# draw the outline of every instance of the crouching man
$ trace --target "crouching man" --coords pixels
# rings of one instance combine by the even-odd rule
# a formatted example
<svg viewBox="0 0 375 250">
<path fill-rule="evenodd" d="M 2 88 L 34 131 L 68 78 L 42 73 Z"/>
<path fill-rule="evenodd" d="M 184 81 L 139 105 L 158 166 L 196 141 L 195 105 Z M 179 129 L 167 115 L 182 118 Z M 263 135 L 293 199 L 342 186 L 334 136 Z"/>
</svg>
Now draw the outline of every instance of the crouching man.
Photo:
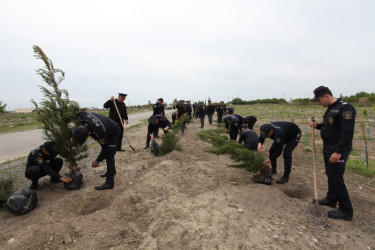
<svg viewBox="0 0 375 250">
<path fill-rule="evenodd" d="M 106 182 L 100 186 L 96 186 L 95 189 L 98 190 L 113 189 L 114 185 L 114 176 L 116 173 L 115 164 L 115 160 L 114 156 L 116 153 L 117 143 L 118 143 L 121 131 L 119 126 L 116 122 L 109 118 L 98 114 L 85 112 L 83 111 L 79 113 L 78 117 L 81 121 L 82 125 L 74 129 L 73 136 L 79 143 L 84 143 L 89 135 L 90 136 L 101 145 L 101 151 L 97 159 L 92 162 L 92 167 L 95 168 L 99 166 L 99 163 L 105 159 L 107 164 L 107 172 L 101 177 L 106 177 Z"/>
<path fill-rule="evenodd" d="M 51 182 L 58 182 L 63 181 L 61 182 L 69 183 L 72 179 L 69 177 L 64 177 L 59 174 L 63 164 L 63 160 L 57 157 L 56 159 L 57 153 L 54 149 L 55 147 L 55 143 L 51 141 L 44 142 L 44 144 L 33 150 L 29 153 L 27 161 L 25 174 L 26 178 L 31 179 L 32 183 L 29 189 L 34 190 L 38 189 L 38 180 L 42 177 L 47 175 L 51 176 Z"/>
<path fill-rule="evenodd" d="M 150 141 L 153 141 L 155 133 L 161 128 L 163 129 L 164 133 L 167 133 L 171 125 L 170 121 L 164 116 L 160 114 L 156 115 L 154 115 L 150 116 L 148 120 L 149 122 L 147 135 L 146 144 L 144 148 L 145 149 L 147 149 L 150 145 Z"/>
</svg>

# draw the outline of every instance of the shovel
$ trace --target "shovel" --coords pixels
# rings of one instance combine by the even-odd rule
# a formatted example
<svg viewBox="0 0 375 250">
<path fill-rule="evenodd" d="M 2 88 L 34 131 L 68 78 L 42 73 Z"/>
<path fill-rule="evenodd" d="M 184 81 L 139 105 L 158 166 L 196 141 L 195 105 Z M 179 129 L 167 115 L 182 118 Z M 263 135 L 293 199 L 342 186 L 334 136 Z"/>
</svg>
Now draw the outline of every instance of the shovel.
<svg viewBox="0 0 375 250">
<path fill-rule="evenodd" d="M 115 100 L 113 100 L 114 105 L 116 109 L 117 113 L 123 127 L 127 141 L 131 149 L 135 152 L 135 148 L 131 146 L 133 145 L 130 144 L 130 141 L 128 137 L 127 132 L 122 119 L 116 104 Z"/>
<path fill-rule="evenodd" d="M 316 128 L 312 127 L 312 140 L 313 160 L 313 169 L 314 189 L 314 195 L 313 204 L 308 207 L 308 213 L 310 216 L 314 225 L 320 227 L 324 227 L 327 223 L 328 217 L 327 210 L 319 205 L 318 192 L 317 186 L 316 165 L 316 160 L 315 139 L 315 129 Z M 312 117 L 312 121 L 314 121 L 314 117 Z"/>
</svg>

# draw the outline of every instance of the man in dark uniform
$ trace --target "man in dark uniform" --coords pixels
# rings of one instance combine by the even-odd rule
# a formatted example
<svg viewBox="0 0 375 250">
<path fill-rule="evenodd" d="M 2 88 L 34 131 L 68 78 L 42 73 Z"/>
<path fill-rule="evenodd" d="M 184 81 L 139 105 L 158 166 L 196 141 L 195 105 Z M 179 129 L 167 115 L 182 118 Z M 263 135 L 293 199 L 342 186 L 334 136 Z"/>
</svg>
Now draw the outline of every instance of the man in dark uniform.
<svg viewBox="0 0 375 250">
<path fill-rule="evenodd" d="M 187 114 L 186 107 L 183 100 L 181 100 L 177 102 L 177 107 L 176 105 L 177 111 L 176 113 L 177 119 L 180 119 L 186 112 Z M 186 128 L 186 125 L 187 121 L 184 121 L 181 129 L 181 132 L 183 135 Z"/>
<path fill-rule="evenodd" d="M 124 119 L 126 124 L 128 124 L 128 120 L 127 109 L 124 101 L 126 98 L 127 94 L 119 93 L 118 99 L 114 99 L 114 96 L 111 96 L 110 100 L 109 100 L 105 103 L 104 103 L 103 107 L 108 109 L 109 107 L 109 117 L 113 120 L 118 124 L 120 128 L 120 132 L 119 141 L 116 143 L 117 147 L 116 151 L 125 151 L 125 150 L 121 148 L 122 144 L 123 133 L 124 129 L 122 124 L 124 123 Z M 116 104 L 116 105 L 121 116 L 121 120 L 120 120 L 116 109 L 113 100 L 115 100 Z"/>
<path fill-rule="evenodd" d="M 323 117 L 323 122 L 319 124 L 313 119 L 310 121 L 310 125 L 320 130 L 323 141 L 323 153 L 326 172 L 328 179 L 328 190 L 326 198 L 320 200 L 319 204 L 333 207 L 334 209 L 339 203 L 339 209 L 330 211 L 328 213 L 328 217 L 336 219 L 352 220 L 353 216 L 353 207 L 343 178 L 345 170 L 345 166 L 350 153 L 352 149 L 352 143 L 354 132 L 356 111 L 352 105 L 338 98 L 333 97 L 331 91 L 326 86 L 320 86 L 314 90 L 315 96 L 313 100 L 327 109 Z"/>
<path fill-rule="evenodd" d="M 186 106 L 186 112 L 187 112 L 189 117 L 188 119 L 188 123 L 191 122 L 192 122 L 192 106 L 190 101 L 187 101 Z"/>
<path fill-rule="evenodd" d="M 255 131 L 252 130 L 248 128 L 246 124 L 245 123 L 241 125 L 241 131 L 240 137 L 238 143 L 242 144 L 242 142 L 244 142 L 243 146 L 248 149 L 256 151 L 257 150 L 258 142 L 259 141 L 258 136 Z"/>
<path fill-rule="evenodd" d="M 222 122 L 222 118 L 225 111 L 226 111 L 226 107 L 223 101 L 220 101 L 220 104 L 217 106 L 216 111 L 217 111 L 218 123 L 221 123 Z"/>
<path fill-rule="evenodd" d="M 226 129 L 225 129 L 224 133 L 227 133 L 229 127 L 229 131 L 230 139 L 236 142 L 238 134 L 243 123 L 243 117 L 239 115 L 235 114 L 231 115 L 229 115 L 225 116 L 224 121 Z"/>
<path fill-rule="evenodd" d="M 51 176 L 51 182 L 58 182 L 63 181 L 61 182 L 69 183 L 72 179 L 69 177 L 64 177 L 59 174 L 63 164 L 63 160 L 59 158 L 54 158 L 57 156 L 57 152 L 54 150 L 55 146 L 54 147 L 55 143 L 51 141 L 44 142 L 44 144 L 33 150 L 29 153 L 26 165 L 26 169 L 25 174 L 26 178 L 31 179 L 32 183 L 29 189 L 34 190 L 38 189 L 38 180 L 42 177 L 47 175 Z"/>
<path fill-rule="evenodd" d="M 117 144 L 119 141 L 118 139 L 120 135 L 120 128 L 118 124 L 111 119 L 101 115 L 82 111 L 79 113 L 78 117 L 80 120 L 82 125 L 74 129 L 73 136 L 79 143 L 84 143 L 89 135 L 90 136 L 101 145 L 101 151 L 98 157 L 92 163 L 92 167 L 95 168 L 99 166 L 99 163 L 105 159 L 107 164 L 107 168 L 106 173 L 101 177 L 106 177 L 106 181 L 104 184 L 95 187 L 96 190 L 113 189 L 114 185 L 114 176 L 116 173 L 115 164 L 115 160 L 114 156 L 116 153 Z"/>
<path fill-rule="evenodd" d="M 253 116 L 248 116 L 244 117 L 244 123 L 246 123 L 249 129 L 253 130 L 253 127 L 257 120 L 257 118 Z"/>
<path fill-rule="evenodd" d="M 204 128 L 204 124 L 205 114 L 205 112 L 206 114 L 205 109 L 203 104 L 197 104 L 196 110 L 196 114 L 200 119 L 201 124 L 201 128 Z"/>
<path fill-rule="evenodd" d="M 208 104 L 206 108 L 206 112 L 208 117 L 209 125 L 212 125 L 212 118 L 215 111 L 215 107 L 211 104 L 211 99 L 210 101 L 209 99 Z"/>
<path fill-rule="evenodd" d="M 299 142 L 301 136 L 301 132 L 299 127 L 295 124 L 291 122 L 279 121 L 281 122 L 273 122 L 269 124 L 263 124 L 260 128 L 260 134 L 258 146 L 258 151 L 261 152 L 263 151 L 263 144 L 266 138 L 270 138 L 274 140 L 274 141 L 269 151 L 269 159 L 265 160 L 264 165 L 271 163 L 272 169 L 272 174 L 276 174 L 277 164 L 277 159 L 283 152 L 284 164 L 284 175 L 275 183 L 282 184 L 288 182 L 292 164 L 292 152 L 297 146 Z"/>
<path fill-rule="evenodd" d="M 153 109 L 153 115 L 155 115 L 160 114 L 164 116 L 165 115 L 164 108 L 163 98 L 159 98 L 157 102 L 154 104 Z M 158 133 L 158 128 L 155 132 L 154 136 L 157 138 L 159 138 Z"/>
<path fill-rule="evenodd" d="M 170 121 L 164 116 L 160 114 L 156 115 L 153 115 L 149 117 L 148 122 L 149 120 L 148 129 L 146 143 L 144 149 L 147 149 L 150 145 L 150 141 L 153 141 L 154 139 L 155 131 L 160 129 L 161 127 L 166 134 L 171 126 L 171 125 Z"/>
<path fill-rule="evenodd" d="M 193 117 L 196 118 L 197 117 L 196 113 L 198 104 L 199 103 L 195 102 L 193 104 Z"/>
</svg>

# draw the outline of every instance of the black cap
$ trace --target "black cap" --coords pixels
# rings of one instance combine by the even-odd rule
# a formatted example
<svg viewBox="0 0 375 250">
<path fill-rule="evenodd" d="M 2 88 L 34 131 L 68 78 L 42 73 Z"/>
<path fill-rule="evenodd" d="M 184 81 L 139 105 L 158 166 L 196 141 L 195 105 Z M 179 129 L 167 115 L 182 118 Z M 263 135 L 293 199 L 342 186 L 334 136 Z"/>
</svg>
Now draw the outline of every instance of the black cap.
<svg viewBox="0 0 375 250">
<path fill-rule="evenodd" d="M 267 138 L 269 133 L 270 133 L 273 128 L 271 124 L 263 124 L 262 126 L 261 124 L 260 131 L 260 137 L 263 138 Z"/>
<path fill-rule="evenodd" d="M 73 134 L 74 139 L 80 143 L 83 144 L 86 140 L 88 136 L 89 131 L 87 127 L 82 125 L 74 129 Z"/>
<path fill-rule="evenodd" d="M 176 103 L 179 104 L 184 104 L 185 103 L 184 100 L 180 100 Z"/>
<path fill-rule="evenodd" d="M 163 99 L 164 98 L 159 98 L 158 101 L 164 102 Z"/>
<path fill-rule="evenodd" d="M 121 96 L 124 97 L 128 95 L 123 93 L 118 93 L 120 97 Z"/>
<path fill-rule="evenodd" d="M 151 123 L 156 123 L 157 119 L 158 119 L 156 115 L 151 115 L 153 116 L 150 116 L 148 120 L 150 124 Z"/>
<path fill-rule="evenodd" d="M 312 100 L 312 101 L 316 102 L 320 96 L 321 97 L 324 96 L 326 94 L 331 94 L 331 92 L 329 88 L 324 86 L 320 86 L 316 88 L 313 92 L 315 96 L 314 97 Z"/>
<path fill-rule="evenodd" d="M 43 148 L 52 156 L 56 156 L 57 154 L 56 150 L 55 152 L 55 148 L 56 144 L 55 143 L 51 141 L 48 141 L 43 144 Z"/>
<path fill-rule="evenodd" d="M 241 128 L 248 128 L 247 124 L 243 124 L 242 123 Z"/>
</svg>

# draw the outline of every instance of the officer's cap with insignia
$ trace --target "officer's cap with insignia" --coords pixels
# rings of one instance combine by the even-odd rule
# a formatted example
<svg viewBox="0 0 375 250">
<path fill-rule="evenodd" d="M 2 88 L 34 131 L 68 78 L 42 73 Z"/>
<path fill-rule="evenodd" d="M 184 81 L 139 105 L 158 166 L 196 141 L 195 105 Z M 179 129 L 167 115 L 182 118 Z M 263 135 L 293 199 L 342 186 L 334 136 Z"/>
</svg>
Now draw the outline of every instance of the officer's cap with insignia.
<svg viewBox="0 0 375 250">
<path fill-rule="evenodd" d="M 151 123 L 156 123 L 157 117 L 156 115 L 151 115 L 153 116 L 150 116 L 148 120 L 150 124 Z"/>
<path fill-rule="evenodd" d="M 118 92 L 119 96 L 124 97 L 126 97 L 128 95 L 123 93 L 119 93 Z"/>
<path fill-rule="evenodd" d="M 267 138 L 269 133 L 270 133 L 273 128 L 271 124 L 263 124 L 262 126 L 261 124 L 260 131 L 260 137 L 263 138 Z"/>
<path fill-rule="evenodd" d="M 315 102 L 319 99 L 319 97 L 325 96 L 324 95 L 328 94 L 332 95 L 332 93 L 328 87 L 322 86 L 317 87 L 313 92 L 314 94 L 314 99 L 313 97 L 312 101 Z"/>
<path fill-rule="evenodd" d="M 85 142 L 88 136 L 89 131 L 87 127 L 82 125 L 74 129 L 73 134 L 74 139 L 78 142 L 82 144 Z"/>
<path fill-rule="evenodd" d="M 43 148 L 52 156 L 56 156 L 57 154 L 56 150 L 55 152 L 55 148 L 56 144 L 55 143 L 51 141 L 48 141 L 43 144 Z"/>
<path fill-rule="evenodd" d="M 160 98 L 157 100 L 163 102 L 163 98 Z"/>
</svg>

